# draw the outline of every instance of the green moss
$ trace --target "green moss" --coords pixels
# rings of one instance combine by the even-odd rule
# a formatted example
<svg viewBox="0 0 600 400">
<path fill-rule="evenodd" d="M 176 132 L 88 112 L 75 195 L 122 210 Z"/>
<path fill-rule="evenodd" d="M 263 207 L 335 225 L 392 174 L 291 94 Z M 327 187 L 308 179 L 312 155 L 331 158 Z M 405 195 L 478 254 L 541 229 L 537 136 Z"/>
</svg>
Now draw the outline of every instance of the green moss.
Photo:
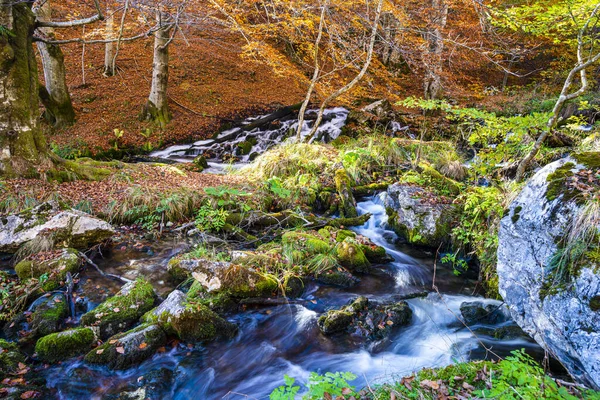
<svg viewBox="0 0 600 400">
<path fill-rule="evenodd" d="M 202 155 L 198 155 L 200 156 L 195 157 L 193 161 L 193 163 L 196 167 L 196 170 L 200 172 L 201 172 L 209 166 L 207 161 L 205 157 Z"/>
<path fill-rule="evenodd" d="M 326 334 L 331 334 L 341 332 L 347 329 L 352 323 L 354 314 L 351 312 L 339 310 L 330 310 L 325 314 L 319 317 L 317 323 L 322 332 Z"/>
<path fill-rule="evenodd" d="M 189 303 L 199 304 L 209 308 L 211 310 L 220 313 L 225 313 L 237 309 L 237 303 L 232 298 L 229 292 L 225 291 L 216 293 L 208 293 L 199 281 L 194 281 L 188 291 L 186 296 Z"/>
<path fill-rule="evenodd" d="M 35 347 L 35 351 L 39 359 L 45 362 L 53 363 L 65 360 L 85 353 L 90 350 L 96 339 L 94 332 L 91 328 L 78 328 L 48 335 L 38 340 Z"/>
<path fill-rule="evenodd" d="M 180 267 L 181 261 L 181 257 L 174 257 L 170 259 L 167 265 L 167 270 L 176 282 L 181 282 L 187 279 L 191 276 L 189 271 L 184 268 Z"/>
<path fill-rule="evenodd" d="M 0 339 L 0 377 L 3 377 L 7 374 L 15 373 L 18 369 L 18 363 L 25 363 L 25 356 L 20 352 L 18 347 L 16 343 L 9 342 L 3 339 Z"/>
<path fill-rule="evenodd" d="M 522 210 L 522 206 L 516 206 L 514 210 L 511 219 L 514 225 L 520 218 L 520 213 Z"/>
<path fill-rule="evenodd" d="M 52 296 L 48 297 L 46 301 L 37 307 L 31 317 L 31 321 L 30 326 L 32 331 L 30 337 L 34 338 L 48 335 L 59 330 L 64 319 L 68 317 L 69 310 L 63 294 L 61 293 L 57 293 Z"/>
<path fill-rule="evenodd" d="M 303 259 L 317 254 L 321 254 L 329 252 L 331 249 L 331 245 L 320 237 L 313 234 L 295 231 L 291 231 L 285 233 L 282 237 L 282 243 L 285 249 L 286 248 L 298 251 L 303 254 Z"/>
<path fill-rule="evenodd" d="M 101 338 L 105 338 L 125 329 L 129 328 L 135 324 L 143 314 L 152 309 L 156 297 L 152 285 L 145 280 L 141 278 L 127 285 L 128 292 L 116 295 L 110 298 L 91 311 L 83 315 L 81 319 L 82 326 L 98 326 Z"/>
<path fill-rule="evenodd" d="M 340 200 L 339 208 L 340 216 L 343 218 L 354 218 L 358 216 L 356 209 L 355 200 L 351 188 L 351 183 L 347 173 L 345 169 L 338 169 L 335 173 L 334 179 L 336 187 L 337 192 Z"/>
<path fill-rule="evenodd" d="M 600 168 L 600 152 L 583 152 L 579 153 L 576 153 L 571 156 L 579 163 L 583 165 L 587 168 L 596 169 Z"/>
<path fill-rule="evenodd" d="M 190 302 L 185 305 L 185 310 L 175 316 L 164 313 L 157 317 L 157 322 L 167 333 L 175 335 L 183 341 L 193 342 L 200 341 L 202 342 L 211 341 L 219 337 L 225 337 L 230 338 L 234 336 L 237 331 L 237 327 L 233 324 L 225 320 L 206 306 L 201 303 Z"/>
<path fill-rule="evenodd" d="M 462 190 L 461 185 L 457 182 L 451 179 L 446 177 L 433 168 L 426 164 L 420 164 L 419 166 L 422 170 L 421 174 L 432 181 L 436 186 L 439 191 L 447 191 L 453 195 L 458 195 Z"/>
<path fill-rule="evenodd" d="M 43 290 L 47 292 L 57 289 L 65 282 L 67 273 L 75 274 L 79 271 L 82 261 L 77 250 L 73 249 L 65 249 L 59 257 L 41 262 L 28 260 L 24 260 L 18 263 L 15 267 L 15 271 L 21 280 L 26 280 L 32 278 L 40 278 L 43 274 L 48 274 L 48 278 L 42 283 Z"/>
<path fill-rule="evenodd" d="M 342 229 L 336 232 L 336 242 L 342 242 L 347 238 L 356 238 L 356 233 L 352 231 Z"/>
<path fill-rule="evenodd" d="M 361 248 L 366 257 L 369 262 L 373 263 L 377 263 L 381 264 L 390 261 L 391 259 L 384 248 L 380 246 L 361 245 Z"/>
<path fill-rule="evenodd" d="M 244 141 L 237 144 L 237 148 L 239 149 L 241 155 L 248 155 L 252 149 L 253 145 L 250 141 Z"/>
<path fill-rule="evenodd" d="M 547 176 L 548 187 L 546 193 L 546 198 L 548 201 L 552 201 L 564 194 L 564 200 L 567 201 L 571 199 L 577 195 L 576 191 L 569 188 L 566 184 L 567 179 L 574 175 L 573 169 L 576 167 L 574 163 L 569 162 L 558 168 L 552 173 Z"/>
<path fill-rule="evenodd" d="M 353 271 L 364 273 L 368 272 L 370 264 L 365 255 L 360 244 L 351 238 L 348 237 L 337 246 L 337 258 L 343 266 Z"/>
</svg>

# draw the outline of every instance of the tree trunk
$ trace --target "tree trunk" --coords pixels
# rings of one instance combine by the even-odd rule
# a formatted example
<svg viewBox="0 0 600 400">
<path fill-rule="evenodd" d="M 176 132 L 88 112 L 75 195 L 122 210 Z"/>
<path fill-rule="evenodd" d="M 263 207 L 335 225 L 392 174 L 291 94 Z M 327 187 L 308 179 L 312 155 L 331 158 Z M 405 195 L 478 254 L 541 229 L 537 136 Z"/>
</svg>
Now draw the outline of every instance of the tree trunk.
<svg viewBox="0 0 600 400">
<path fill-rule="evenodd" d="M 38 75 L 36 59 L 32 41 L 35 19 L 29 4 L 12 0 L 0 0 L 0 23 L 5 29 L 0 35 L 0 176 L 9 177 L 37 177 L 54 167 L 44 137 L 39 125 Z"/>
<path fill-rule="evenodd" d="M 169 111 L 167 93 L 169 69 L 169 51 L 170 33 L 173 27 L 169 25 L 158 30 L 155 34 L 153 66 L 153 74 L 150 95 L 142 113 L 143 119 L 152 120 L 163 126 L 170 122 L 171 116 Z M 157 19 L 159 24 L 164 23 L 164 17 L 158 12 Z"/>
<path fill-rule="evenodd" d="M 381 21 L 382 29 L 381 40 L 380 38 L 381 44 L 380 55 L 382 63 L 387 66 L 397 62 L 399 60 L 400 56 L 396 42 L 397 33 L 400 29 L 400 21 L 390 12 L 382 13 Z"/>
<path fill-rule="evenodd" d="M 437 99 L 441 97 L 443 88 L 441 79 L 442 67 L 442 55 L 444 48 L 444 43 L 442 34 L 442 30 L 446 27 L 448 12 L 448 6 L 444 0 L 432 0 L 431 9 L 432 15 L 428 29 L 425 35 L 427 46 L 423 57 L 425 67 L 424 90 L 424 95 L 425 99 Z"/>
<path fill-rule="evenodd" d="M 43 67 L 45 86 L 40 88 L 40 97 L 46 109 L 44 115 L 47 121 L 55 126 L 61 127 L 72 125 L 75 121 L 75 114 L 66 82 L 66 71 L 64 61 L 64 56 L 59 45 L 37 42 L 37 47 L 41 57 Z M 37 20 L 43 22 L 51 20 L 51 9 L 50 0 L 46 0 L 40 7 L 35 10 Z M 40 33 L 45 37 L 49 39 L 54 39 L 55 37 L 53 28 L 45 27 L 39 29 Z"/>
<path fill-rule="evenodd" d="M 104 69 L 103 74 L 106 77 L 111 77 L 115 75 L 115 69 L 113 65 L 114 55 L 114 42 L 111 40 L 114 39 L 114 18 L 113 11 L 110 4 L 110 1 L 108 1 L 106 10 L 105 31 L 106 32 L 105 36 L 106 40 L 109 40 L 105 45 Z"/>
</svg>

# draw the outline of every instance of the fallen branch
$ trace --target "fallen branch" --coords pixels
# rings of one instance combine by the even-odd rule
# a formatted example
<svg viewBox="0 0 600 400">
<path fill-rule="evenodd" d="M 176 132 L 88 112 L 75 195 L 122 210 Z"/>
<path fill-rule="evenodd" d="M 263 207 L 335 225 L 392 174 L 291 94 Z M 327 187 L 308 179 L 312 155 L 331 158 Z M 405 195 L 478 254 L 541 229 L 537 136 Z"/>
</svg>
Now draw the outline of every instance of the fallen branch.
<svg viewBox="0 0 600 400">
<path fill-rule="evenodd" d="M 116 280 L 120 280 L 121 282 L 128 283 L 132 282 L 132 281 L 128 279 L 118 275 L 107 273 L 106 273 L 99 268 L 92 260 L 83 253 L 79 251 L 79 255 L 83 258 L 85 262 L 94 268 L 101 276 L 111 278 Z"/>
</svg>

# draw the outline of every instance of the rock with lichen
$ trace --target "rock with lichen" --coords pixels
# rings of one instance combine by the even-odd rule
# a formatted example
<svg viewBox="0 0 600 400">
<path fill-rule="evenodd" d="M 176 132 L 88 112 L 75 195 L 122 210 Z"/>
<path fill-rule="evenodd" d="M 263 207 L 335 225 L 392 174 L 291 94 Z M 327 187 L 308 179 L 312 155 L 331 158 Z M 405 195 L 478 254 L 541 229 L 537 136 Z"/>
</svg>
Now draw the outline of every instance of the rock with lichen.
<svg viewBox="0 0 600 400">
<path fill-rule="evenodd" d="M 40 360 L 45 362 L 52 363 L 62 361 L 87 353 L 96 341 L 96 336 L 92 328 L 77 328 L 51 334 L 43 337 L 38 340 L 35 347 L 35 352 Z"/>
<path fill-rule="evenodd" d="M 394 303 L 381 304 L 370 301 L 365 297 L 361 296 L 342 308 L 328 311 L 319 317 L 318 322 L 319 328 L 323 334 L 328 335 L 345 333 L 357 338 L 370 341 L 376 341 L 381 340 L 389 336 L 393 329 L 409 324 L 412 318 L 412 311 L 405 301 Z"/>
<path fill-rule="evenodd" d="M 140 278 L 135 281 L 125 284 L 116 295 L 111 297 L 94 309 L 85 314 L 81 318 L 81 324 L 85 326 L 97 327 L 100 339 L 104 339 L 124 330 L 128 329 L 135 325 L 144 314 L 153 308 L 156 299 L 156 295 L 151 284 L 144 279 Z"/>
<path fill-rule="evenodd" d="M 62 210 L 58 203 L 53 200 L 42 204 L 32 209 L 16 214 L 0 218 L 0 252 L 14 253 L 24 244 L 42 237 L 49 241 L 52 248 L 64 248 L 68 247 L 79 248 L 87 248 L 111 237 L 114 233 L 114 228 L 108 223 L 83 212 L 74 209 Z"/>
<path fill-rule="evenodd" d="M 179 290 L 175 290 L 157 307 L 145 314 L 142 318 L 143 322 L 158 324 L 167 334 L 177 336 L 179 339 L 190 342 L 203 341 L 209 341 L 219 337 L 230 337 L 234 336 L 237 329 L 236 325 L 227 321 L 204 305 L 194 301 L 192 296 L 191 300 L 186 294 Z"/>
<path fill-rule="evenodd" d="M 20 279 L 23 280 L 34 278 L 38 279 L 44 277 L 41 281 L 42 288 L 47 291 L 55 290 L 65 282 L 67 273 L 76 274 L 82 265 L 82 261 L 78 251 L 71 248 L 66 249 L 36 254 L 21 261 L 15 265 L 15 271 Z"/>
<path fill-rule="evenodd" d="M 143 324 L 131 330 L 111 337 L 100 346 L 88 352 L 84 359 L 86 363 L 104 365 L 112 369 L 122 370 L 134 366 L 151 357 L 162 347 L 167 343 L 167 337 L 164 331 L 158 325 L 152 324 Z"/>
</svg>

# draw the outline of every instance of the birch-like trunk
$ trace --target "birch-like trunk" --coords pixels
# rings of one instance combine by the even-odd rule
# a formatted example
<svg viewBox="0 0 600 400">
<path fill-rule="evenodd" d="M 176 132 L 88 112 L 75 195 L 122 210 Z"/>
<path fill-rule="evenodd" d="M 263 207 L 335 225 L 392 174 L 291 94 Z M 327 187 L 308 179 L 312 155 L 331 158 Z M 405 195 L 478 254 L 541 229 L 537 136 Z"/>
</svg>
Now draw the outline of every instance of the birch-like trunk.
<svg viewBox="0 0 600 400">
<path fill-rule="evenodd" d="M 155 34 L 153 65 L 153 73 L 150 94 L 147 102 L 142 113 L 143 119 L 152 120 L 163 126 L 170 122 L 171 116 L 169 111 L 167 94 L 169 71 L 169 54 L 170 34 L 172 30 L 172 26 L 168 25 L 160 29 Z M 157 12 L 157 20 L 158 24 L 163 24 L 164 20 L 163 16 Z"/>
<path fill-rule="evenodd" d="M 374 21 L 373 22 L 366 59 L 359 73 L 349 83 L 337 90 L 329 96 L 322 102 L 314 125 L 305 140 L 311 142 L 315 139 L 315 135 L 322 121 L 325 110 L 329 104 L 340 96 L 352 89 L 363 77 L 366 73 L 372 61 L 374 49 L 377 37 L 377 34 L 383 6 L 383 0 L 379 0 Z"/>
<path fill-rule="evenodd" d="M 61 127 L 70 125 L 75 122 L 75 115 L 66 81 L 66 70 L 64 60 L 64 56 L 59 45 L 36 42 L 37 46 L 42 62 L 45 83 L 45 87 L 40 87 L 40 98 L 46 109 L 46 111 L 44 115 L 47 121 L 55 126 Z M 50 0 L 46 0 L 40 7 L 35 9 L 35 15 L 38 21 L 43 22 L 50 21 L 52 12 L 51 7 Z M 42 36 L 48 39 L 54 39 L 55 37 L 53 28 L 48 27 L 38 28 Z"/>
<path fill-rule="evenodd" d="M 444 0 L 432 0 L 431 5 L 432 15 L 429 26 L 425 35 L 427 45 L 423 56 L 425 68 L 424 89 L 424 97 L 427 99 L 437 99 L 441 97 L 443 89 L 441 74 L 442 74 L 442 55 L 444 48 L 444 43 L 442 34 L 442 30 L 447 26 L 448 6 Z"/>
<path fill-rule="evenodd" d="M 34 177 L 44 173 L 53 167 L 44 136 L 38 122 L 39 105 L 37 64 L 32 41 L 32 34 L 35 22 L 34 14 L 27 3 L 10 0 L 0 0 L 0 25 L 10 30 L 11 34 L 0 34 L 0 176 L 9 177 Z"/>
<path fill-rule="evenodd" d="M 113 64 L 114 54 L 114 42 L 112 41 L 114 38 L 114 11 L 111 6 L 108 0 L 106 9 L 105 32 L 105 39 L 109 41 L 105 45 L 104 69 L 103 74 L 106 77 L 111 77 L 115 75 L 115 72 Z"/>
</svg>

